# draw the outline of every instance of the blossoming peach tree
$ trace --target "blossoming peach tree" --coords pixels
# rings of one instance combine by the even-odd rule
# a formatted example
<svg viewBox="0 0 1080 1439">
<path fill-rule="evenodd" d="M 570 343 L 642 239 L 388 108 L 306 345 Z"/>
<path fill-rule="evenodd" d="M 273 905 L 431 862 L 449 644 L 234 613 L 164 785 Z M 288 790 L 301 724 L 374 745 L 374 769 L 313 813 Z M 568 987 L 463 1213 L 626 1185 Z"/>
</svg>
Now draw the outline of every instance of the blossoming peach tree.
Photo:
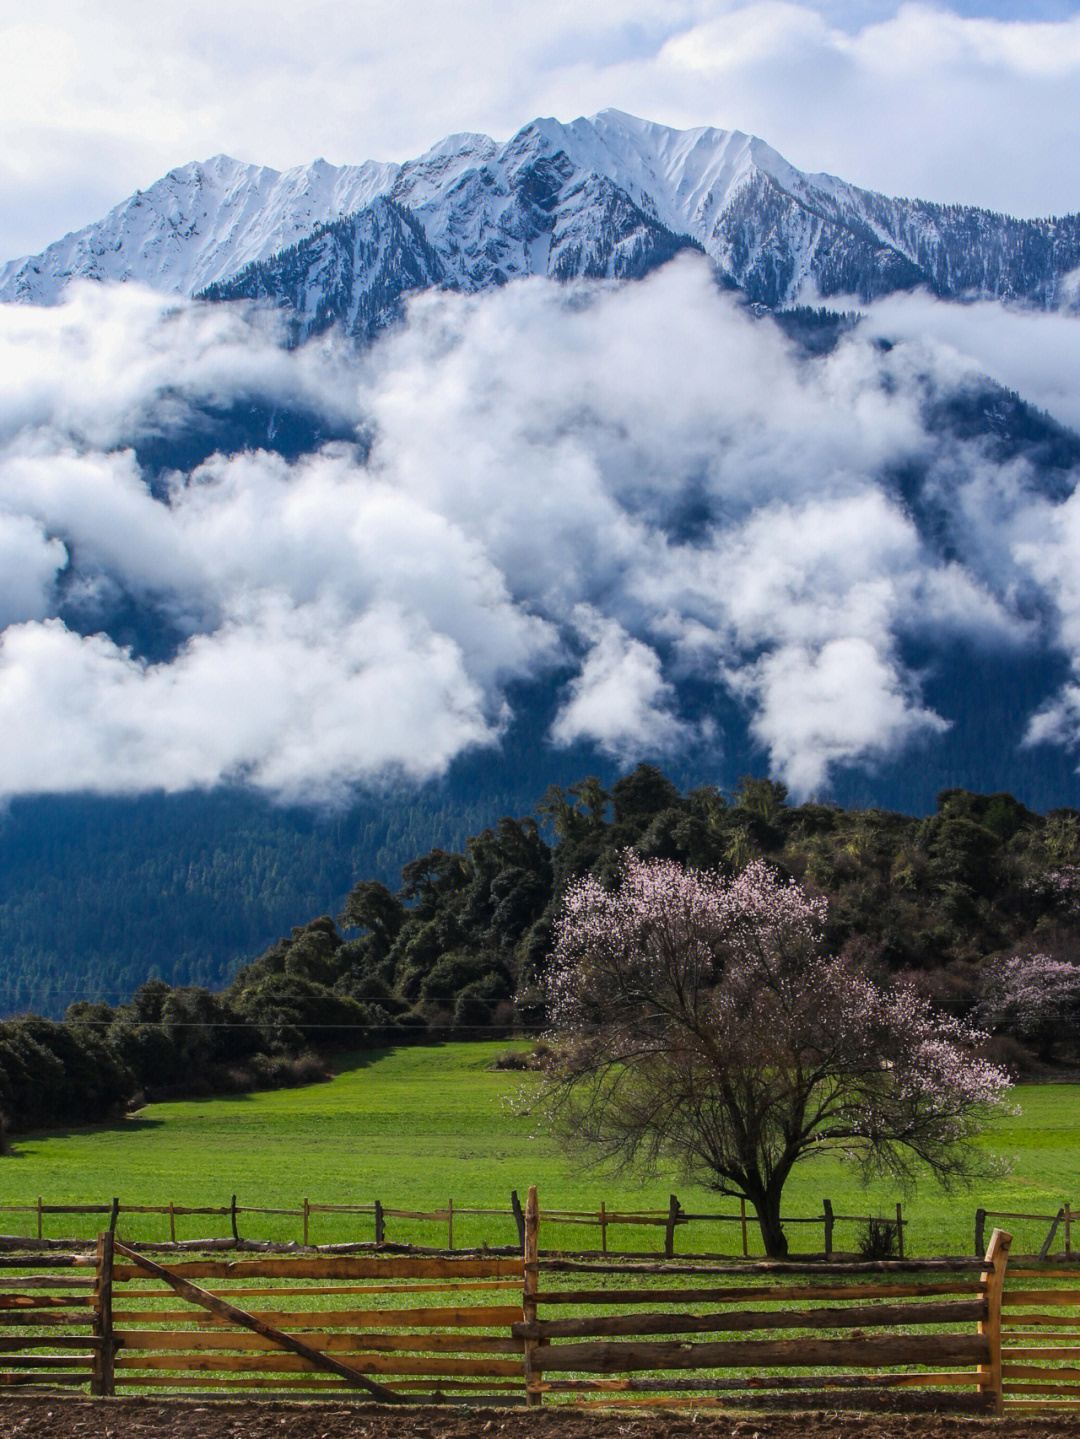
<svg viewBox="0 0 1080 1439">
<path fill-rule="evenodd" d="M 961 1021 L 938 1015 L 908 987 L 880 988 L 853 965 L 823 952 L 826 904 L 757 861 L 735 876 L 686 869 L 674 861 L 643 861 L 627 852 L 615 893 L 587 876 L 570 888 L 559 918 L 547 982 L 548 1012 L 556 1043 L 540 1102 L 558 1132 L 596 1159 L 651 1172 L 661 1160 L 676 1162 L 684 1177 L 724 1195 L 744 1197 L 756 1211 L 767 1255 L 781 1258 L 788 1250 L 780 1218 L 782 1190 L 794 1165 L 813 1155 L 839 1150 L 870 1176 L 887 1173 L 905 1182 L 928 1170 L 947 1183 L 968 1177 L 982 1167 L 974 1139 L 1009 1087 L 1007 1075 L 974 1053 L 981 1034 Z"/>
<path fill-rule="evenodd" d="M 1080 1022 L 1080 965 L 1039 953 L 997 958 L 983 969 L 980 1017 L 991 1028 L 1016 1035 L 1033 1043 L 1043 1059 L 1049 1059 L 1057 1043 L 1071 1040 L 1074 1047 Z"/>
</svg>

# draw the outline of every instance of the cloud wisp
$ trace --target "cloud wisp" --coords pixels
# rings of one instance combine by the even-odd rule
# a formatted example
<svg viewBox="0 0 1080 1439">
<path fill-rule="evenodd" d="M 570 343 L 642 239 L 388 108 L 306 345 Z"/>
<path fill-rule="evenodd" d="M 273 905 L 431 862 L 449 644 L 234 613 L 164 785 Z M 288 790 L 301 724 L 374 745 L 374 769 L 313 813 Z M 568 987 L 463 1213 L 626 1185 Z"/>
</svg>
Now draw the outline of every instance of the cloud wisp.
<svg viewBox="0 0 1080 1439">
<path fill-rule="evenodd" d="M 0 794 L 89 789 L 121 793 L 242 781 L 288 799 L 333 802 L 388 777 L 431 778 L 476 746 L 496 745 L 511 720 L 509 686 L 548 677 L 562 685 L 550 743 L 588 743 L 623 760 L 725 743 L 715 720 L 683 709 L 683 681 L 736 697 L 773 771 L 802 795 L 823 791 L 841 766 L 868 766 L 942 735 L 952 718 L 933 709 L 906 654 L 947 640 L 1004 650 L 1052 648 L 1080 662 L 1080 525 L 1070 480 L 1051 495 L 1028 464 L 929 422 L 932 398 L 977 391 L 990 352 L 1005 354 L 1030 317 L 970 310 L 963 334 L 928 300 L 880 311 L 816 360 L 718 290 L 703 259 L 686 255 L 640 284 L 618 286 L 525 281 L 479 297 L 432 293 L 414 299 L 406 324 L 359 358 L 329 339 L 286 352 L 271 322 L 242 308 L 174 303 L 136 290 L 75 287 L 61 307 L 0 309 Z M 213 453 L 190 468 L 151 474 L 139 463 L 142 443 L 248 407 L 271 416 L 270 429 L 302 410 L 338 436 L 290 459 L 266 446 Z M 1079 729 L 1070 690 L 1032 721 L 1032 737 L 1070 743 Z M 1072 335 L 1046 315 L 1034 319 L 1044 337 Z M 1037 343 L 1027 375 L 1038 393 Z"/>
</svg>

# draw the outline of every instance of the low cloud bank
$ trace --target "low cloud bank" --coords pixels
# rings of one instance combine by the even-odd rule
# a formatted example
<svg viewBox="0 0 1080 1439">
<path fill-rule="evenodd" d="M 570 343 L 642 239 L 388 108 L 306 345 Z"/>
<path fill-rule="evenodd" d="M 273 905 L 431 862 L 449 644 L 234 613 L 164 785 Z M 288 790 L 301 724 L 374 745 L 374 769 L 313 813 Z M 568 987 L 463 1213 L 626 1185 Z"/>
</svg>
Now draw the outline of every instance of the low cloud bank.
<svg viewBox="0 0 1080 1439">
<path fill-rule="evenodd" d="M 1080 504 L 1061 475 L 1052 494 L 1026 461 L 927 424 L 928 404 L 979 390 L 987 372 L 1070 423 L 1080 415 L 1080 391 L 1061 380 L 1080 333 L 1080 322 L 981 306 L 958 311 L 918 297 L 882 304 L 827 357 L 807 361 L 777 329 L 717 291 L 704 261 L 686 256 L 644 282 L 620 287 L 522 282 L 485 296 L 420 295 L 405 325 L 361 358 L 328 340 L 285 352 L 271 321 L 238 308 L 173 303 L 135 289 L 76 287 L 62 307 L 0 309 L 0 795 L 85 788 L 124 792 L 241 780 L 286 798 L 331 802 L 387 776 L 434 777 L 466 749 L 495 744 L 510 721 L 509 683 L 567 675 L 550 743 L 588 742 L 622 759 L 724 743 L 714 724 L 683 712 L 679 685 L 688 678 L 727 688 L 741 703 L 774 771 L 802 795 L 823 790 L 839 766 L 867 766 L 944 733 L 952 717 L 934 712 L 904 653 L 945 638 L 991 648 L 1055 648 L 1074 659 L 1079 680 L 1032 717 L 1030 739 L 1072 745 L 1080 734 Z M 322 416 L 326 433 L 356 433 L 291 461 L 266 448 L 221 455 L 149 485 L 134 452 L 148 436 L 182 434 L 206 414 L 247 408 Z M 116 616 L 132 614 L 170 644 L 134 646 Z"/>
</svg>

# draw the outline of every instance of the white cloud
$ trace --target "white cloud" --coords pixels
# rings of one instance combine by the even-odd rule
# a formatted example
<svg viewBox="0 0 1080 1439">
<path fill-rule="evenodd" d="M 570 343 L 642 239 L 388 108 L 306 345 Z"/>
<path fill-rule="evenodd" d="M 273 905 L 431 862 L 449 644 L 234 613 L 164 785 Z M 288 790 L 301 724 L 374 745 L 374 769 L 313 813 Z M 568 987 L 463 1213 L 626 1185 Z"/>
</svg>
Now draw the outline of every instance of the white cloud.
<svg viewBox="0 0 1080 1439">
<path fill-rule="evenodd" d="M 0 632 L 9 625 L 25 620 L 43 618 L 49 614 L 54 600 L 54 587 L 57 573 L 67 563 L 67 551 L 59 540 L 48 537 L 43 527 L 27 515 L 6 513 L 0 510 Z"/>
<path fill-rule="evenodd" d="M 1080 127 L 1075 97 L 1080 65 L 1080 18 L 1041 22 L 1017 4 L 1014 19 L 967 17 L 930 4 L 849 5 L 842 24 L 835 5 L 767 0 L 613 0 L 587 7 L 565 1 L 506 0 L 496 14 L 485 0 L 446 5 L 427 0 L 315 0 L 301 8 L 180 0 L 165 14 L 128 0 L 44 0 L 31 10 L 13 11 L 0 30 L 0 75 L 6 102 L 0 130 L 0 257 L 25 253 L 90 220 L 177 164 L 223 151 L 281 168 L 323 155 L 337 163 L 414 157 L 448 132 L 479 129 L 504 139 L 537 114 L 573 118 L 611 105 L 675 125 L 717 124 L 759 134 L 802 168 L 831 171 L 870 188 L 1033 213 L 1065 212 L 1075 206 L 1075 156 Z"/>
<path fill-rule="evenodd" d="M 252 611 L 210 635 L 196 636 L 170 664 L 142 664 L 101 635 L 82 640 L 54 620 L 9 627 L 0 643 L 0 726 L 6 738 L 0 754 L 0 793 L 78 790 L 121 793 L 212 786 L 224 778 L 249 782 L 283 798 L 313 803 L 336 799 L 352 782 L 402 775 L 414 780 L 435 777 L 462 750 L 497 737 L 501 716 L 490 714 L 481 688 L 471 680 L 453 643 L 390 606 L 378 605 L 359 616 L 342 615 L 326 604 L 298 606 L 266 596 Z"/>
<path fill-rule="evenodd" d="M 916 738 L 942 733 L 949 728 L 947 720 L 919 705 L 891 655 L 881 653 L 867 639 L 855 636 L 829 640 L 819 648 L 791 645 L 781 647 L 732 677 L 736 688 L 756 704 L 751 730 L 769 751 L 773 767 L 800 796 L 821 792 L 828 780 L 831 765 L 850 764 L 854 756 L 863 764 L 893 755 Z"/>
<path fill-rule="evenodd" d="M 180 304 L 132 283 L 117 288 L 81 281 L 68 288 L 61 308 L 0 303 L 0 440 L 41 427 L 52 433 L 58 430 L 80 445 L 103 448 L 129 443 L 138 436 L 173 433 L 204 405 L 228 406 L 258 397 L 270 405 L 291 404 L 342 423 L 357 418 L 352 358 L 327 341 L 290 354 L 281 348 L 272 318 L 247 316 L 240 307 Z"/>
<path fill-rule="evenodd" d="M 924 293 L 909 295 L 895 295 L 875 303 L 866 310 L 866 328 L 878 336 L 930 345 L 939 371 L 948 364 L 948 351 L 955 352 L 956 375 L 987 375 L 1073 429 L 1080 430 L 1080 388 L 1075 379 L 1080 370 L 1080 325 L 1075 314 L 1059 312 L 1048 313 L 989 301 L 943 305 Z"/>
<path fill-rule="evenodd" d="M 552 739 L 561 747 L 585 740 L 622 761 L 678 750 L 690 740 L 691 729 L 677 720 L 670 710 L 675 698 L 674 687 L 663 679 L 660 659 L 652 648 L 627 634 L 616 621 L 603 619 L 583 608 L 577 620 L 581 631 L 591 642 L 579 672 L 552 725 Z"/>
<path fill-rule="evenodd" d="M 462 750 L 496 743 L 509 720 L 507 685 L 557 673 L 565 678 L 552 743 L 590 742 L 623 758 L 722 741 L 681 709 L 681 680 L 727 687 L 741 699 L 773 770 L 801 794 L 825 789 L 838 767 L 871 764 L 943 733 L 951 716 L 934 712 L 904 654 L 946 636 L 986 647 L 1053 646 L 1080 661 L 1080 508 L 1036 492 L 1024 464 L 925 428 L 925 399 L 969 384 L 1021 315 L 952 335 L 929 301 L 880 310 L 825 358 L 807 363 L 770 322 L 755 319 L 714 287 L 706 263 L 690 255 L 637 285 L 564 287 L 529 280 L 480 297 L 428 294 L 413 301 L 407 324 L 359 360 L 323 341 L 290 353 L 242 310 L 167 303 L 138 291 L 83 287 L 53 310 L 0 309 L 0 721 L 5 735 L 0 790 L 174 788 L 236 778 L 280 795 L 326 799 L 389 774 L 438 775 Z M 329 427 L 366 433 L 371 448 L 340 440 L 294 460 L 258 450 L 211 458 L 152 494 L 131 447 L 159 427 L 190 426 L 204 404 L 308 408 Z M 175 654 L 132 655 L 103 633 L 120 596 L 177 636 Z M 922 474 L 922 500 L 891 476 Z"/>
</svg>

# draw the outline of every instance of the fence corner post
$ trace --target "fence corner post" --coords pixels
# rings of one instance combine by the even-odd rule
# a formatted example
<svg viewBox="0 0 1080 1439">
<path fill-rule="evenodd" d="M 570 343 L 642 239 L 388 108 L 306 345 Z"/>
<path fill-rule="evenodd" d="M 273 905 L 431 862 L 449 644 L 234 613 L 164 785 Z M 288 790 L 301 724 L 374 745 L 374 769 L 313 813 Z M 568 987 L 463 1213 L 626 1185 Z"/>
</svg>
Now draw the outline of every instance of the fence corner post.
<svg viewBox="0 0 1080 1439">
<path fill-rule="evenodd" d="M 1001 1332 L 1001 1315 L 1004 1283 L 1012 1237 L 1008 1232 L 994 1228 L 985 1256 L 986 1269 L 981 1273 L 980 1280 L 986 1304 L 986 1316 L 978 1323 L 978 1334 L 986 1339 L 989 1350 L 988 1358 L 978 1366 L 979 1393 L 990 1398 L 995 1414 L 1003 1413 L 1003 1386 Z"/>
<path fill-rule="evenodd" d="M 833 1251 L 834 1215 L 832 1202 L 828 1199 L 823 1199 L 824 1227 L 824 1251 L 826 1261 L 832 1260 Z"/>
<path fill-rule="evenodd" d="M 525 1236 L 523 1250 L 523 1320 L 525 1324 L 535 1325 L 537 1318 L 537 1295 L 539 1286 L 538 1267 L 538 1239 L 539 1211 L 536 1185 L 529 1187 L 525 1212 Z M 534 1407 L 542 1404 L 541 1373 L 537 1371 L 536 1360 L 539 1343 L 534 1339 L 525 1339 L 523 1356 L 527 1406 Z"/>
<path fill-rule="evenodd" d="M 519 1246 L 524 1254 L 526 1233 L 525 1218 L 518 1193 L 515 1188 L 511 1193 L 511 1207 L 517 1229 Z"/>
<path fill-rule="evenodd" d="M 112 1282 L 114 1247 L 114 1234 L 111 1229 L 98 1234 L 93 1297 L 94 1314 L 92 1324 L 93 1336 L 98 1342 L 92 1357 L 90 1392 L 94 1397 L 107 1397 L 115 1394 L 114 1369 L 115 1346 L 112 1311 Z"/>
<path fill-rule="evenodd" d="M 674 1257 L 674 1238 L 676 1225 L 680 1211 L 680 1205 L 676 1195 L 671 1193 L 669 1200 L 669 1209 L 665 1231 L 665 1257 L 670 1258 Z"/>
<path fill-rule="evenodd" d="M 977 1256 L 985 1255 L 986 1249 L 984 1234 L 987 1211 L 983 1208 L 977 1208 L 975 1218 L 975 1226 L 974 1251 Z"/>
<path fill-rule="evenodd" d="M 237 1216 L 237 1197 L 234 1193 L 231 1197 L 230 1214 L 232 1236 L 235 1243 L 239 1245 L 239 1240 Z"/>
</svg>

